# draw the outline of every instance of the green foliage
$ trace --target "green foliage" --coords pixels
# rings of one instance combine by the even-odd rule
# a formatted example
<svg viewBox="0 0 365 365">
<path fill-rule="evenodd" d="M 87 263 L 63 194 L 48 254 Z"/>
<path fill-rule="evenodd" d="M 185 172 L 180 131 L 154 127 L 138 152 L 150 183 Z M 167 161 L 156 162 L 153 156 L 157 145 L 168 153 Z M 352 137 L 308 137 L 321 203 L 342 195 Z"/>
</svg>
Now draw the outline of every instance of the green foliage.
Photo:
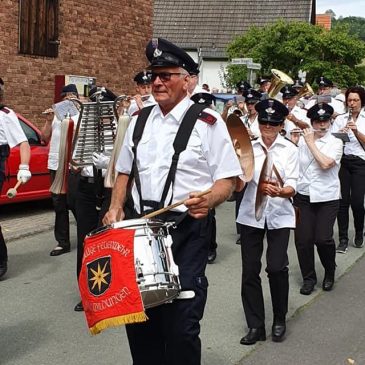
<svg viewBox="0 0 365 365">
<path fill-rule="evenodd" d="M 349 35 L 349 27 L 341 25 L 337 26 L 332 30 L 328 31 L 321 27 L 302 22 L 288 22 L 281 20 L 262 28 L 252 27 L 242 36 L 238 36 L 227 46 L 227 53 L 230 58 L 251 57 L 254 61 L 262 64 L 261 74 L 270 74 L 271 68 L 276 68 L 297 79 L 298 70 L 307 71 L 307 81 L 312 83 L 315 78 L 322 75 L 332 79 L 341 87 L 357 84 L 365 81 L 361 77 L 362 73 L 355 67 L 365 56 L 365 43 L 356 37 Z M 242 65 L 239 71 L 236 65 L 229 65 L 227 69 L 226 81 L 228 85 L 233 86 L 242 78 Z"/>
<path fill-rule="evenodd" d="M 365 41 L 365 18 L 360 17 L 356 17 L 350 16 L 352 17 L 346 17 L 344 18 L 340 17 L 339 19 L 332 19 L 332 26 L 334 27 L 346 25 L 348 28 L 348 33 L 353 36 L 357 37 L 363 41 Z"/>
</svg>

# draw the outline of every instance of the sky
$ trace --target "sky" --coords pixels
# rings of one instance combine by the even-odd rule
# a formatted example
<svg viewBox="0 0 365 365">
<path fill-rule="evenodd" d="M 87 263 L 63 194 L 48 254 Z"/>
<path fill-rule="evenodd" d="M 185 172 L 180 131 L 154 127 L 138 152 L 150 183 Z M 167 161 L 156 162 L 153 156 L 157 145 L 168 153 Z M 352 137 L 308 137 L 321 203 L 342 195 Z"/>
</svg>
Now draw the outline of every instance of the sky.
<svg viewBox="0 0 365 365">
<path fill-rule="evenodd" d="M 323 13 L 327 10 L 332 9 L 336 15 L 336 18 L 343 17 L 352 16 L 365 17 L 365 11 L 364 0 L 316 0 L 316 4 L 317 8 L 316 13 L 319 14 Z"/>
</svg>

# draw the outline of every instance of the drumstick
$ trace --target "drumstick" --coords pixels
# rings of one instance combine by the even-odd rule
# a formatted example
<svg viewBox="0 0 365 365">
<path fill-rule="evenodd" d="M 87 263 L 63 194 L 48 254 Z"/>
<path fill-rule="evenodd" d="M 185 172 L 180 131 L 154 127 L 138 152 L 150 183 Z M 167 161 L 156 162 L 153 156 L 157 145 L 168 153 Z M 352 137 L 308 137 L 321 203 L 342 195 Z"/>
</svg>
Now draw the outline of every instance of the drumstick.
<svg viewBox="0 0 365 365">
<path fill-rule="evenodd" d="M 12 188 L 8 189 L 7 194 L 6 194 L 9 199 L 13 198 L 15 197 L 17 193 L 17 189 L 22 183 L 21 181 L 17 181 L 16 185 Z"/>
<path fill-rule="evenodd" d="M 143 218 L 151 218 L 161 214 L 183 204 L 188 199 L 183 199 L 185 200 L 181 200 L 173 204 L 143 216 Z M 199 198 L 203 196 L 212 192 L 212 191 L 213 190 L 209 189 L 199 193 L 194 197 Z"/>
</svg>

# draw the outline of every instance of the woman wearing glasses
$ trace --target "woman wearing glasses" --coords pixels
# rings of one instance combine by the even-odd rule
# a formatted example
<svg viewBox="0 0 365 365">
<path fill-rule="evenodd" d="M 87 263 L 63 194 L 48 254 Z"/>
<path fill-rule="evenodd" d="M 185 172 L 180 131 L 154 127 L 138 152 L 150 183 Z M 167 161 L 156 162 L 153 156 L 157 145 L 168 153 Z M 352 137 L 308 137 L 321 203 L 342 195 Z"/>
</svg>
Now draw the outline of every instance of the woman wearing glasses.
<svg viewBox="0 0 365 365">
<path fill-rule="evenodd" d="M 295 227 L 295 213 L 290 199 L 295 193 L 299 167 L 298 162 L 298 149 L 293 143 L 280 135 L 288 110 L 283 104 L 273 99 L 267 99 L 256 104 L 260 132 L 261 136 L 252 142 L 255 160 L 255 169 L 254 178 L 249 182 L 238 212 L 237 221 L 240 225 L 241 239 L 242 269 L 242 284 L 241 293 L 247 324 L 249 331 L 239 342 L 244 345 L 250 345 L 266 339 L 264 302 L 260 276 L 264 236 L 267 236 L 266 269 L 269 281 L 273 312 L 272 341 L 279 342 L 283 340 L 286 330 L 286 315 L 288 308 L 288 293 L 289 289 L 288 274 L 288 257 L 287 252 L 290 230 Z"/>
<path fill-rule="evenodd" d="M 352 214 L 353 212 L 355 233 L 353 240 L 354 247 L 361 248 L 364 244 L 364 218 L 365 214 L 364 205 L 365 183 L 365 113 L 364 109 L 365 103 L 365 89 L 361 87 L 352 87 L 347 90 L 345 95 L 348 112 L 337 117 L 332 128 L 332 132 L 347 132 L 350 141 L 345 143 L 343 156 L 341 160 L 341 166 L 339 174 L 341 185 L 341 195 L 339 211 L 337 216 L 339 236 L 339 244 L 337 248 L 337 252 L 342 253 L 347 253 L 349 238 L 348 232 L 349 226 L 349 208 L 351 204 Z"/>
</svg>

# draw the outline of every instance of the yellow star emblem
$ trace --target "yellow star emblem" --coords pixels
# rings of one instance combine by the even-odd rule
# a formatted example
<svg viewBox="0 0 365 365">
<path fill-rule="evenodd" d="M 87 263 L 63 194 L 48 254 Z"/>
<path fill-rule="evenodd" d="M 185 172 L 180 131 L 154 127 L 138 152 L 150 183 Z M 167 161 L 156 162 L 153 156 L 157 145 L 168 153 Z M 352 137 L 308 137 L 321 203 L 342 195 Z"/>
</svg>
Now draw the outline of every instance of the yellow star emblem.
<svg viewBox="0 0 365 365">
<path fill-rule="evenodd" d="M 97 284 L 99 292 L 101 291 L 102 282 L 103 283 L 108 284 L 108 283 L 105 279 L 109 274 L 110 276 L 110 272 L 105 273 L 105 272 L 107 264 L 106 262 L 102 270 L 101 269 L 100 265 L 98 262 L 98 267 L 97 271 L 96 271 L 91 268 L 90 269 L 94 276 L 91 278 L 89 280 L 94 282 L 92 287 L 91 290 L 93 290 Z"/>
</svg>

